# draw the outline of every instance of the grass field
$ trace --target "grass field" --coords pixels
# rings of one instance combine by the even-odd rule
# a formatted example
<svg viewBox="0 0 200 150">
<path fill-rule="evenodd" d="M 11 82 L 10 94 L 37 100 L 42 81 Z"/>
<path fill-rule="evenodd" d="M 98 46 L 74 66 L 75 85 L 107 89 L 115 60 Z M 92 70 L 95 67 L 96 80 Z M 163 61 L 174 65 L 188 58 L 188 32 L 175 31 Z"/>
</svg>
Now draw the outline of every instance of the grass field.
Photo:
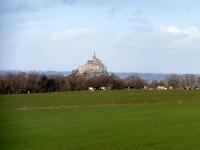
<svg viewBox="0 0 200 150">
<path fill-rule="evenodd" d="M 100 91 L 96 92 L 76 92 L 32 94 L 28 95 L 0 95 L 0 149 L 3 150 L 62 150 L 125 150 L 129 149 L 146 150 L 200 150 L 200 91 L 186 91 L 178 90 L 176 91 L 114 91 L 104 92 Z"/>
</svg>

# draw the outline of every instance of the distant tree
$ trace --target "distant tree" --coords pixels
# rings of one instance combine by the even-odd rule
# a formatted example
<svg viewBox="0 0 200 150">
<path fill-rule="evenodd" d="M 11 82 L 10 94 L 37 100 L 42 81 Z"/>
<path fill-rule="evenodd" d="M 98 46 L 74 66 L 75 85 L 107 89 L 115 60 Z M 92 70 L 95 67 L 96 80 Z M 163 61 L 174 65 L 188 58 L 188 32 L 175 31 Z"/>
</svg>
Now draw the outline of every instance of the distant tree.
<svg viewBox="0 0 200 150">
<path fill-rule="evenodd" d="M 59 92 L 68 91 L 72 88 L 71 87 L 69 81 L 67 77 L 60 76 L 56 76 L 55 78 L 56 84 L 56 91 L 61 91 Z"/>
<path fill-rule="evenodd" d="M 4 81 L 5 89 L 6 93 L 11 94 L 17 93 L 16 84 L 16 75 L 11 74 L 7 74 L 4 78 L 5 83 Z"/>
<path fill-rule="evenodd" d="M 175 74 L 171 75 L 166 78 L 166 83 L 167 81 L 168 86 L 172 86 L 174 88 L 180 88 L 180 76 L 179 76 Z"/>
<path fill-rule="evenodd" d="M 38 83 L 39 88 L 39 92 L 47 92 L 47 87 L 48 79 L 46 75 L 42 75 L 42 77 L 41 75 Z"/>
<path fill-rule="evenodd" d="M 197 77 L 197 87 L 200 87 L 200 77 Z"/>
<path fill-rule="evenodd" d="M 154 89 L 158 87 L 156 86 L 159 86 L 159 82 L 156 80 L 155 80 L 151 82 L 150 81 L 149 86 Z"/>
<path fill-rule="evenodd" d="M 45 91 L 48 92 L 55 92 L 56 90 L 56 82 L 54 78 L 48 78 L 47 81 Z"/>
<path fill-rule="evenodd" d="M 69 81 L 72 92 L 73 91 L 78 90 L 76 91 L 85 90 L 87 89 L 87 78 L 86 77 L 78 76 L 71 75 L 70 77 L 69 75 Z"/>
<path fill-rule="evenodd" d="M 15 92 L 18 93 L 26 93 L 27 91 L 27 83 L 28 75 L 25 73 L 22 72 L 16 75 L 14 80 Z"/>
<path fill-rule="evenodd" d="M 126 81 L 126 85 L 130 88 L 137 89 L 141 89 L 146 85 L 147 85 L 146 81 L 137 76 L 131 76 L 127 78 Z"/>
<path fill-rule="evenodd" d="M 41 76 L 37 74 L 30 74 L 28 75 L 27 84 L 27 93 L 28 91 L 32 93 L 33 91 L 33 93 L 42 92 L 41 87 L 41 85 L 40 85 L 42 81 L 41 80 Z"/>
<path fill-rule="evenodd" d="M 6 83 L 4 79 L 3 80 L 3 76 L 0 76 L 0 94 L 2 94 L 6 93 Z"/>
<path fill-rule="evenodd" d="M 185 77 L 187 84 L 187 86 L 192 87 L 193 87 L 193 88 L 197 86 L 197 80 L 195 79 L 197 79 L 195 75 L 186 75 Z"/>
</svg>

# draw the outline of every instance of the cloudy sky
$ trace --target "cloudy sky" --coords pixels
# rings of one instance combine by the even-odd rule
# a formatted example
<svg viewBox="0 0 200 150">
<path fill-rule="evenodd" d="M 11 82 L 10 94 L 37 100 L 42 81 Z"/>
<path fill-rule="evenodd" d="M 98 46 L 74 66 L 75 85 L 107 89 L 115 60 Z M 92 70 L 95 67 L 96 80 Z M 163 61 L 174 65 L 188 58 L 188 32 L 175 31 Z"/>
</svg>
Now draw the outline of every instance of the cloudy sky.
<svg viewBox="0 0 200 150">
<path fill-rule="evenodd" d="M 109 71 L 116 72 L 138 72 L 169 73 L 200 73 L 200 0 L 0 0 L 0 70 L 4 69 L 33 70 L 45 70 L 70 71 L 85 63 L 87 59 L 91 58 L 95 50 L 97 55 L 106 65 Z"/>
</svg>

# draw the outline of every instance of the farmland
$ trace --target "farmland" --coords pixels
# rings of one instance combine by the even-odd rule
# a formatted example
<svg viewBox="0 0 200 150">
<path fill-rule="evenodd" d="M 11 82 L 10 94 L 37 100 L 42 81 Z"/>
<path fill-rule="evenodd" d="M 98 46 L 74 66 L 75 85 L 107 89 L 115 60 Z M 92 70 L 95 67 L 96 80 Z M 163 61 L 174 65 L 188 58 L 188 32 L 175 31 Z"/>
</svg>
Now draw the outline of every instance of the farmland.
<svg viewBox="0 0 200 150">
<path fill-rule="evenodd" d="M 182 90 L 164 91 L 145 91 L 141 90 L 129 91 L 121 90 L 123 91 L 107 91 L 85 92 L 42 93 L 38 94 L 0 95 L 0 149 L 5 150 L 13 149 L 22 150 L 32 150 L 66 149 L 77 150 L 81 149 L 90 150 L 97 149 L 101 150 L 146 149 L 155 150 L 164 149 L 162 150 L 175 149 L 200 149 L 200 91 L 186 91 Z"/>
</svg>

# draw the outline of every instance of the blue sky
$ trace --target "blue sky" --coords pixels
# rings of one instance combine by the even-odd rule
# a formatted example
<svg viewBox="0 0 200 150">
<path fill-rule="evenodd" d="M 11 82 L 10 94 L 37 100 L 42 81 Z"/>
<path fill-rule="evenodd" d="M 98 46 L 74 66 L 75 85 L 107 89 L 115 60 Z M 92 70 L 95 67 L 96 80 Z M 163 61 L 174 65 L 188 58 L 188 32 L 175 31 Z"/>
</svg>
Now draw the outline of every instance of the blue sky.
<svg viewBox="0 0 200 150">
<path fill-rule="evenodd" d="M 109 71 L 116 72 L 142 72 L 165 73 L 200 73 L 200 8 L 200 1 L 196 0 L 100 0 L 8 0 L 0 0 L 0 69 L 37 70 L 46 70 L 71 71 L 91 58 L 95 49 L 97 55 L 106 65 Z"/>
</svg>

